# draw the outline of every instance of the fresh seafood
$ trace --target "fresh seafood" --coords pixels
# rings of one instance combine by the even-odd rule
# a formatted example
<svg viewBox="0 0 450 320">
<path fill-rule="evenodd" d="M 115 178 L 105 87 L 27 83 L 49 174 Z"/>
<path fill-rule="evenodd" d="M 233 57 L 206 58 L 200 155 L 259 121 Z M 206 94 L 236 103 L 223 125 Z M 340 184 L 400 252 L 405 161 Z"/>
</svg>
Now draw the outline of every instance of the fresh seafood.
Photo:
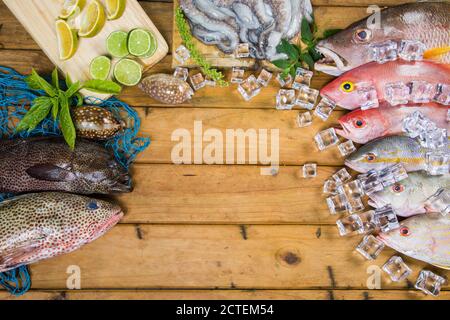
<svg viewBox="0 0 450 320">
<path fill-rule="evenodd" d="M 347 72 L 331 82 L 321 89 L 320 94 L 325 97 L 333 101 L 343 108 L 352 110 L 360 107 L 361 96 L 358 90 L 359 85 L 370 85 L 375 87 L 380 104 L 386 100 L 385 88 L 388 83 L 402 82 L 406 84 L 412 81 L 425 81 L 433 85 L 442 84 L 446 84 L 450 85 L 450 65 L 440 64 L 429 61 L 425 61 L 409 62 L 401 60 L 397 60 L 382 64 L 372 62 L 359 67 Z"/>
<path fill-rule="evenodd" d="M 351 25 L 346 29 L 318 43 L 316 48 L 325 58 L 315 64 L 315 69 L 333 75 L 338 75 L 371 61 L 369 54 L 369 45 L 390 40 L 396 41 L 407 40 L 417 40 L 424 43 L 428 51 L 425 52 L 425 57 L 446 63 L 450 63 L 450 2 L 441 2 L 422 2 L 405 4 L 383 10 L 380 14 L 379 26 L 373 25 L 377 20 L 377 16 L 372 15 Z"/>
<path fill-rule="evenodd" d="M 283 38 L 290 39 L 297 35 L 300 30 L 301 21 L 304 16 L 310 21 L 312 20 L 312 6 L 310 0 L 268 0 L 264 1 L 256 0 L 180 0 L 180 5 L 190 23 L 192 34 L 199 40 L 208 45 L 215 45 L 224 53 L 230 54 L 234 52 L 239 43 L 248 43 L 250 48 L 250 55 L 255 58 L 273 60 L 283 58 L 284 54 L 277 54 L 276 47 Z"/>
<path fill-rule="evenodd" d="M 191 98 L 194 92 L 190 86 L 184 81 L 171 75 L 163 74 L 154 74 L 143 79 L 139 86 L 140 89 L 151 97 L 163 103 L 168 104 L 178 104 L 182 103 Z"/>
<path fill-rule="evenodd" d="M 429 175 L 424 171 L 417 172 L 410 172 L 407 178 L 391 186 L 387 187 L 382 191 L 370 194 L 369 197 L 369 205 L 370 205 L 376 208 L 380 208 L 386 205 L 390 204 L 396 213 L 400 216 L 406 217 L 427 212 L 425 205 L 426 200 L 434 194 L 441 188 L 450 188 L 450 176 L 449 174 L 438 176 Z"/>
<path fill-rule="evenodd" d="M 366 110 L 357 109 L 343 116 L 338 120 L 343 129 L 337 128 L 336 132 L 340 135 L 357 143 L 364 144 L 374 139 L 385 136 L 402 134 L 402 121 L 413 113 L 419 111 L 426 117 L 435 123 L 438 127 L 446 129 L 450 131 L 450 125 L 446 120 L 448 108 L 434 103 L 426 104 L 404 105 L 392 107 L 386 104 L 379 107 Z"/>
<path fill-rule="evenodd" d="M 113 137 L 124 125 L 117 121 L 111 112 L 104 108 L 93 106 L 82 106 L 73 109 L 72 116 L 77 132 L 77 136 L 83 138 L 103 140 Z"/>
<path fill-rule="evenodd" d="M 74 152 L 70 149 L 61 137 L 41 137 L 28 139 L 0 140 L 0 162 L 2 166 L 0 170 L 0 192 L 10 192 L 14 193 L 40 191 L 63 191 L 86 194 L 95 193 L 107 194 L 114 192 L 131 192 L 131 179 L 127 171 L 115 160 L 113 155 L 101 145 L 93 142 L 78 140 Z"/>
<path fill-rule="evenodd" d="M 431 264 L 444 269 L 450 269 L 450 217 L 445 217 L 439 214 L 424 214 L 408 218 L 400 223 L 400 228 L 389 232 L 381 234 L 377 237 L 388 246 L 408 256 Z"/>
<path fill-rule="evenodd" d="M 408 172 L 417 171 L 426 169 L 426 165 L 425 156 L 428 149 L 423 148 L 418 141 L 406 136 L 389 136 L 374 140 L 362 146 L 356 151 L 348 156 L 344 164 L 358 172 L 366 172 L 372 169 L 379 170 L 396 163 L 401 163 Z"/>
<path fill-rule="evenodd" d="M 106 201 L 98 200 L 83 196 L 65 193 L 47 192 L 22 195 L 0 203 L 0 272 L 4 272 L 18 267 L 74 251 L 82 246 L 95 240 L 112 228 L 122 218 L 123 213 L 120 207 Z"/>
</svg>

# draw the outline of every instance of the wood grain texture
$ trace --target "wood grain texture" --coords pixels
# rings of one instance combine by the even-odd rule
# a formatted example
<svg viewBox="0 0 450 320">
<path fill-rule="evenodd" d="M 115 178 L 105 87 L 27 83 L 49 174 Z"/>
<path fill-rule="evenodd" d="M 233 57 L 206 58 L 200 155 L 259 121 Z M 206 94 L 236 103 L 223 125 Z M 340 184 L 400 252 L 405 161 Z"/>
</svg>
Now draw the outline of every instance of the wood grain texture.
<svg viewBox="0 0 450 320">
<path fill-rule="evenodd" d="M 89 66 L 92 60 L 98 56 L 107 54 L 106 45 L 106 39 L 113 31 L 122 30 L 127 32 L 135 28 L 142 28 L 151 31 L 155 37 L 157 44 L 157 48 L 155 52 L 151 57 L 139 60 L 146 70 L 161 60 L 168 52 L 168 45 L 156 27 L 136 0 L 128 0 L 126 9 L 121 18 L 111 21 L 107 21 L 99 34 L 92 38 L 80 38 L 77 51 L 71 59 L 64 61 L 60 60 L 55 24 L 55 19 L 59 16 L 61 6 L 57 0 L 4 0 L 4 2 L 15 16 L 24 26 L 36 42 L 54 64 L 65 74 L 70 74 L 73 81 L 85 81 L 91 78 L 89 74 Z M 83 92 L 87 95 L 102 98 L 106 98 L 109 96 L 90 92 Z"/>
<path fill-rule="evenodd" d="M 67 268 L 72 265 L 79 266 L 81 271 L 81 288 L 88 289 L 138 288 L 223 289 L 367 289 L 367 268 L 372 265 L 380 266 L 395 252 L 386 248 L 376 261 L 366 261 L 353 250 L 360 240 L 360 236 L 352 237 L 339 237 L 336 227 L 322 226 L 319 233 L 317 226 L 248 226 L 174 225 L 118 225 L 101 238 L 72 253 L 32 265 L 33 289 L 66 289 Z M 381 289 L 407 289 L 407 282 L 391 283 L 381 274 Z M 406 262 L 413 270 L 410 280 L 415 281 L 418 273 L 426 264 L 406 258 Z M 438 270 L 439 275 L 450 276 L 450 271 Z"/>
<path fill-rule="evenodd" d="M 406 299 L 429 300 L 450 300 L 450 291 L 442 291 L 438 297 L 433 297 L 427 296 L 418 291 L 410 290 L 119 290 L 70 290 L 64 291 L 50 290 L 46 291 L 32 290 L 25 296 L 17 298 L 0 291 L 0 300 L 90 300 L 94 299 L 111 300 L 223 300 L 333 300 L 397 300 Z"/>
</svg>

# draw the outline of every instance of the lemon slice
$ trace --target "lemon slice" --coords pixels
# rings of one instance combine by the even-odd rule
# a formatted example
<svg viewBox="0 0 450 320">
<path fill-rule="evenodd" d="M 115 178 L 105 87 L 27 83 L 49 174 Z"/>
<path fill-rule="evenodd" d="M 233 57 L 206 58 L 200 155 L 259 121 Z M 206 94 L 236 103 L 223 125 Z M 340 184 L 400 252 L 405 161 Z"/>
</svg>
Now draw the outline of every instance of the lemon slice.
<svg viewBox="0 0 450 320">
<path fill-rule="evenodd" d="M 77 49 L 78 39 L 76 31 L 71 29 L 69 25 L 66 21 L 62 20 L 56 20 L 56 29 L 58 42 L 59 54 L 61 60 L 67 60 L 71 58 L 75 53 Z"/>
<path fill-rule="evenodd" d="M 86 0 L 65 0 L 63 4 L 63 8 L 62 9 L 59 17 L 62 19 L 66 19 L 73 15 L 76 11 L 81 11 L 84 7 L 86 3 Z"/>
<path fill-rule="evenodd" d="M 104 8 L 102 4 L 98 0 L 94 0 L 88 5 L 84 12 L 81 20 L 81 24 L 80 29 L 78 35 L 81 37 L 86 37 L 88 38 L 93 37 L 99 33 L 102 29 L 106 21 L 106 17 Z"/>
<path fill-rule="evenodd" d="M 126 0 L 105 0 L 107 15 L 108 20 L 112 20 L 119 19 L 123 14 L 125 10 L 126 6 Z"/>
</svg>

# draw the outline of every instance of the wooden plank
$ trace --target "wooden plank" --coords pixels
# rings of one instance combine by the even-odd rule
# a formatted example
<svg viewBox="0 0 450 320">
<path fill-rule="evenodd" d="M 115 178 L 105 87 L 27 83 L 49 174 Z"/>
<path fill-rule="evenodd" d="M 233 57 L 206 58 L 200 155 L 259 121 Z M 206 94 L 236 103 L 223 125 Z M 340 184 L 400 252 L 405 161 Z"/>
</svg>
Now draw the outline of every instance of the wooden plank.
<svg viewBox="0 0 450 320">
<path fill-rule="evenodd" d="M 124 223 L 155 223 L 220 224 L 329 224 L 334 225 L 337 217 L 329 214 L 322 191 L 323 182 L 337 169 L 329 167 L 318 167 L 318 177 L 311 179 L 305 179 L 299 176 L 301 167 L 281 167 L 277 176 L 262 176 L 258 166 L 244 166 L 146 165 L 140 164 L 134 166 L 133 173 L 135 188 L 132 193 L 121 195 L 116 198 L 127 213 L 122 221 Z"/>
<path fill-rule="evenodd" d="M 3 0 L 8 7 L 54 64 L 65 74 L 70 74 L 73 81 L 85 81 L 91 78 L 89 74 L 89 66 L 92 60 L 96 57 L 107 53 L 106 46 L 106 40 L 113 31 L 122 30 L 127 32 L 135 28 L 142 28 L 150 31 L 154 36 L 157 44 L 157 48 L 155 52 L 151 57 L 138 59 L 145 70 L 159 62 L 168 52 L 168 46 L 164 39 L 156 27 L 136 0 L 128 0 L 126 9 L 120 18 L 112 21 L 107 21 L 99 34 L 92 38 L 79 38 L 78 48 L 74 56 L 68 60 L 62 61 L 59 57 L 59 53 L 57 35 L 55 27 L 55 19 L 59 16 L 61 6 L 54 0 Z M 110 95 L 102 95 L 92 92 L 85 92 L 86 95 L 95 96 L 101 98 L 106 98 Z"/>
<path fill-rule="evenodd" d="M 427 296 L 417 290 L 309 290 L 119 290 L 99 290 L 95 291 L 85 290 L 77 290 L 59 291 L 53 290 L 45 291 L 31 290 L 24 296 L 18 298 L 10 295 L 5 292 L 0 292 L 0 300 L 94 300 L 98 299 L 105 300 L 333 300 L 401 300 L 405 299 L 412 300 L 450 300 L 450 291 L 442 291 L 438 297 Z"/>
<path fill-rule="evenodd" d="M 367 289 L 368 266 L 380 266 L 395 252 L 386 248 L 376 261 L 366 261 L 353 250 L 361 237 L 340 237 L 335 227 L 327 226 L 318 227 L 314 226 L 261 226 L 163 225 L 118 225 L 103 237 L 75 252 L 32 265 L 33 289 L 57 289 L 66 290 L 67 268 L 74 265 L 79 266 L 81 273 L 81 289 L 124 289 L 128 288 L 143 289 L 167 288 L 188 289 L 340 289 Z M 407 289 L 408 282 L 391 283 L 380 269 L 381 289 Z M 414 281 L 425 264 L 406 257 L 405 262 L 414 270 L 409 280 Z M 450 277 L 450 271 L 437 270 L 440 275 Z M 445 288 L 450 289 L 448 283 Z"/>
</svg>

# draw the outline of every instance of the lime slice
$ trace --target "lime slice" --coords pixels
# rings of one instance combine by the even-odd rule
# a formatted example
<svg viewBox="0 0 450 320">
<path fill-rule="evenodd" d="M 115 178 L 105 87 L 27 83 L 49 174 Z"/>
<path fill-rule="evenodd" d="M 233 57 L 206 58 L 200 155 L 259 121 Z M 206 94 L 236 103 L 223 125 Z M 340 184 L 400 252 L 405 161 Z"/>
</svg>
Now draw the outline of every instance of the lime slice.
<svg viewBox="0 0 450 320">
<path fill-rule="evenodd" d="M 121 31 L 113 31 L 108 37 L 106 43 L 107 49 L 110 54 L 115 57 L 122 58 L 128 55 L 129 54 L 127 46 L 128 33 Z"/>
<path fill-rule="evenodd" d="M 75 53 L 77 49 L 78 39 L 76 31 L 71 29 L 67 22 L 63 20 L 56 20 L 56 29 L 58 44 L 59 51 L 59 55 L 61 60 L 67 60 L 71 58 Z"/>
<path fill-rule="evenodd" d="M 106 17 L 103 5 L 97 0 L 93 0 L 86 8 L 81 21 L 81 26 L 79 32 L 79 37 L 89 37 L 87 38 L 93 37 L 99 33 L 102 29 L 106 21 Z"/>
<path fill-rule="evenodd" d="M 129 32 L 128 39 L 128 49 L 130 53 L 135 56 L 142 56 L 150 52 L 152 43 L 152 35 L 148 31 L 141 29 L 135 29 Z"/>
<path fill-rule="evenodd" d="M 123 14 L 125 10 L 126 6 L 126 0 L 106 0 L 105 3 L 106 4 L 107 16 L 108 20 L 112 20 L 119 19 Z"/>
<path fill-rule="evenodd" d="M 139 57 L 143 59 L 153 56 L 157 49 L 157 42 L 155 36 L 149 30 L 148 32 L 151 36 L 151 41 L 150 50 L 142 56 Z"/>
<path fill-rule="evenodd" d="M 132 86 L 137 85 L 140 81 L 142 77 L 142 69 L 141 65 L 137 62 L 133 60 L 129 59 L 122 59 L 115 65 L 114 70 L 114 76 L 117 82 L 123 85 L 128 86 Z"/>
<path fill-rule="evenodd" d="M 86 0 L 65 0 L 63 4 L 63 8 L 62 9 L 59 17 L 62 19 L 66 19 L 73 15 L 74 13 L 78 11 L 79 12 L 83 9 L 86 3 Z"/>
<path fill-rule="evenodd" d="M 90 74 L 93 79 L 102 80 L 106 80 L 108 77 L 110 72 L 111 66 L 111 61 L 108 57 L 104 56 L 98 56 L 91 61 L 90 68 Z"/>
</svg>

